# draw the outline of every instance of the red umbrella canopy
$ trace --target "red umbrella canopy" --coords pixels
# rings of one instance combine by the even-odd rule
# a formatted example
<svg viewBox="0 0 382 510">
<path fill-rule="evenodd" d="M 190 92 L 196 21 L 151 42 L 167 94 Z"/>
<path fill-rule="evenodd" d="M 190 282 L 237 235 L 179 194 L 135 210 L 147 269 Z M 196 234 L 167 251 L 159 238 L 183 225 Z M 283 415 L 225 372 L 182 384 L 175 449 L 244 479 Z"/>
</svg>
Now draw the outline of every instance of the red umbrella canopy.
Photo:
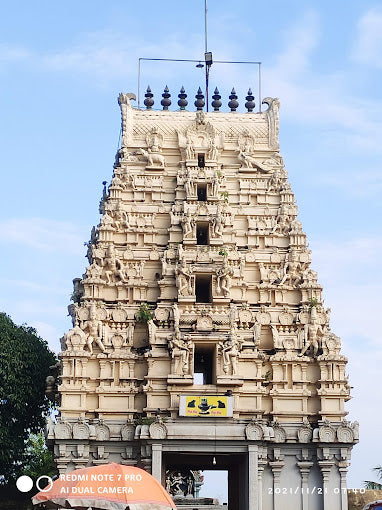
<svg viewBox="0 0 382 510">
<path fill-rule="evenodd" d="M 114 463 L 110 463 L 76 470 L 62 475 L 49 486 L 31 499 L 34 505 L 43 503 L 49 508 L 66 507 L 70 506 L 76 508 L 82 507 L 87 508 L 111 510 L 164 510 L 177 509 L 171 498 L 164 488 L 151 474 L 137 467 L 127 466 Z"/>
</svg>

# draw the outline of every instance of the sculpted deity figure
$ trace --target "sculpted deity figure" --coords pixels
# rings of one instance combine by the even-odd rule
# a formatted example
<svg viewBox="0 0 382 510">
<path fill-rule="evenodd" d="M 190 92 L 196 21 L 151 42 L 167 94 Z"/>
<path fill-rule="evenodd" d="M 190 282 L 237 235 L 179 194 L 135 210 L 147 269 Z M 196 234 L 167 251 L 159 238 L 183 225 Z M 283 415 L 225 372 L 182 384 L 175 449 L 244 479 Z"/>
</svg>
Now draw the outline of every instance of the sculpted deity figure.
<svg viewBox="0 0 382 510">
<path fill-rule="evenodd" d="M 243 151 L 241 147 L 240 147 L 236 149 L 236 152 L 238 152 L 238 158 L 242 165 L 248 168 L 252 168 L 257 167 L 257 163 L 255 159 L 245 150 Z"/>
<path fill-rule="evenodd" d="M 189 160 L 195 159 L 195 150 L 193 144 L 193 143 L 190 137 L 188 137 L 187 140 L 185 150 L 186 155 L 186 159 Z"/>
<path fill-rule="evenodd" d="M 211 233 L 213 238 L 221 238 L 223 234 L 224 224 L 221 208 L 219 205 L 217 208 L 216 214 L 213 219 L 212 221 L 211 228 Z"/>
<path fill-rule="evenodd" d="M 289 216 L 283 212 L 281 212 L 278 216 L 276 222 L 273 227 L 270 234 L 274 234 L 278 236 L 285 235 L 289 234 L 291 221 Z"/>
<path fill-rule="evenodd" d="M 135 264 L 135 276 L 138 278 L 143 278 L 143 273 L 145 262 L 142 260 Z"/>
<path fill-rule="evenodd" d="M 180 321 L 180 314 L 177 303 L 175 302 L 173 305 L 172 309 L 173 311 L 174 329 L 176 333 L 179 333 Z"/>
<path fill-rule="evenodd" d="M 210 142 L 208 155 L 209 159 L 213 161 L 217 161 L 218 157 L 218 149 L 217 149 L 215 140 L 212 139 Z"/>
<path fill-rule="evenodd" d="M 106 268 L 105 273 L 107 283 L 112 283 L 116 276 L 121 281 L 125 281 L 125 276 L 122 269 L 122 264 L 118 258 L 116 257 L 114 245 L 112 244 L 108 246 L 106 256 L 104 260 L 104 267 Z"/>
<path fill-rule="evenodd" d="M 184 251 L 183 245 L 180 243 L 179 242 L 177 249 L 178 247 L 178 258 L 180 262 L 183 259 Z"/>
<path fill-rule="evenodd" d="M 190 354 L 192 350 L 192 342 L 190 337 L 186 336 L 183 340 L 175 335 L 173 339 L 169 342 L 172 356 L 173 359 L 175 359 L 175 374 L 180 375 L 184 375 L 189 374 L 190 364 Z"/>
<path fill-rule="evenodd" d="M 113 219 L 110 214 L 108 210 L 105 210 L 105 211 L 101 220 L 100 229 L 109 230 L 113 230 L 115 229 L 113 225 Z"/>
<path fill-rule="evenodd" d="M 292 249 L 286 259 L 283 270 L 283 277 L 280 283 L 280 285 L 284 284 L 288 279 L 290 285 L 294 287 L 301 283 L 302 277 L 302 270 L 300 262 L 298 260 L 297 253 Z"/>
<path fill-rule="evenodd" d="M 264 284 L 268 282 L 268 270 L 265 268 L 264 263 L 260 262 L 258 263 L 260 274 L 260 284 Z"/>
<path fill-rule="evenodd" d="M 229 317 L 230 325 L 230 329 L 233 330 L 236 325 L 237 311 L 237 306 L 233 303 L 230 304 Z"/>
<path fill-rule="evenodd" d="M 223 293 L 226 298 L 229 295 L 231 284 L 232 269 L 225 259 L 224 260 L 222 266 L 217 273 L 217 293 L 219 294 Z"/>
<path fill-rule="evenodd" d="M 272 189 L 276 190 L 279 189 L 283 182 L 283 174 L 280 168 L 276 168 L 268 182 L 267 190 L 266 191 L 268 192 Z"/>
<path fill-rule="evenodd" d="M 195 185 L 194 183 L 190 172 L 188 172 L 184 182 L 185 182 L 184 187 L 185 185 L 185 189 L 186 195 L 187 197 L 196 195 L 195 194 Z"/>
<path fill-rule="evenodd" d="M 164 251 L 163 256 L 162 254 L 160 261 L 161 259 L 162 265 L 162 276 L 168 274 L 168 269 L 169 265 L 167 255 L 167 251 Z"/>
<path fill-rule="evenodd" d="M 177 284 L 179 295 L 183 296 L 192 294 L 192 289 L 191 270 L 187 268 L 185 262 L 182 260 L 177 266 Z"/>
<path fill-rule="evenodd" d="M 256 349 L 258 348 L 260 344 L 261 332 L 262 325 L 261 325 L 256 316 L 255 322 L 253 328 L 253 341 Z"/>
<path fill-rule="evenodd" d="M 220 186 L 219 177 L 217 172 L 215 169 L 211 182 L 211 196 L 215 197 L 218 196 Z"/>
<path fill-rule="evenodd" d="M 84 329 L 87 330 L 87 338 L 86 342 L 88 347 L 91 354 L 93 353 L 93 343 L 95 342 L 100 348 L 103 353 L 105 348 L 102 342 L 102 322 L 99 320 L 97 318 L 96 308 L 94 304 L 92 304 L 89 310 L 89 319 L 85 323 Z"/>
<path fill-rule="evenodd" d="M 305 325 L 305 346 L 299 355 L 299 356 L 303 356 L 311 347 L 313 350 L 313 356 L 316 357 L 318 353 L 319 345 L 319 334 L 321 337 L 324 335 L 324 331 L 322 327 L 318 321 L 317 310 L 314 305 L 311 310 L 309 323 Z"/>
<path fill-rule="evenodd" d="M 195 222 L 195 221 L 191 215 L 190 211 L 186 211 L 188 212 L 184 215 L 182 222 L 183 226 L 183 232 L 184 238 L 188 238 L 188 237 L 192 236 L 194 230 Z"/>
<path fill-rule="evenodd" d="M 230 368 L 231 366 L 231 371 L 232 375 L 237 375 L 237 359 L 239 355 L 240 351 L 239 343 L 236 338 L 229 338 L 223 342 L 219 342 L 219 347 L 220 347 L 223 359 L 223 370 L 225 374 L 229 374 Z"/>
</svg>

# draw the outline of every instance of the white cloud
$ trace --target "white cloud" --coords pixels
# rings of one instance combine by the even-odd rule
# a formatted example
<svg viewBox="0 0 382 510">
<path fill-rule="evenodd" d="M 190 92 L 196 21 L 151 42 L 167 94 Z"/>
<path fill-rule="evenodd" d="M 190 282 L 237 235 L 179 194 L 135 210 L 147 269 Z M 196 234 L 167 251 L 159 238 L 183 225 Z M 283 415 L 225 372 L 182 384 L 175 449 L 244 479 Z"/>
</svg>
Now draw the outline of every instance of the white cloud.
<svg viewBox="0 0 382 510">
<path fill-rule="evenodd" d="M 353 57 L 356 61 L 376 67 L 382 67 L 382 9 L 379 7 L 373 7 L 363 14 L 358 23 L 357 30 L 357 35 L 353 52 Z"/>
<path fill-rule="evenodd" d="M 284 51 L 278 56 L 276 67 L 279 73 L 286 77 L 295 79 L 300 73 L 304 73 L 310 66 L 312 53 L 318 46 L 321 35 L 320 22 L 318 12 L 314 10 L 307 10 L 302 15 L 300 19 L 291 27 L 289 27 L 284 36 L 286 41 L 286 45 Z"/>
<path fill-rule="evenodd" d="M 18 46 L 13 46 L 5 44 L 0 44 L 0 64 L 2 64 L 24 60 L 30 56 L 30 52 L 26 49 Z"/>
<path fill-rule="evenodd" d="M 379 170 L 362 170 L 362 172 L 358 171 L 354 172 L 347 172 L 346 175 L 335 173 L 316 174 L 315 177 L 316 182 L 327 187 L 337 189 L 348 196 L 355 199 L 370 197 L 376 195 L 379 197 L 382 191 L 382 172 Z"/>
<path fill-rule="evenodd" d="M 38 321 L 32 321 L 30 325 L 35 328 L 39 336 L 48 342 L 50 348 L 59 353 L 60 348 L 60 344 L 59 340 L 62 335 L 58 331 L 55 327 L 48 323 L 36 320 Z"/>
<path fill-rule="evenodd" d="M 37 217 L 35 218 L 23 218 L 19 219 L 15 218 L 0 221 L 0 238 L 2 243 L 15 243 L 30 247 L 43 252 L 58 252 L 77 255 L 83 253 L 83 238 L 78 227 L 70 222 L 58 221 Z"/>
<path fill-rule="evenodd" d="M 151 44 L 134 34 L 119 33 L 113 30 L 106 29 L 99 31 L 84 34 L 78 43 L 67 49 L 50 54 L 42 55 L 40 60 L 44 66 L 59 71 L 75 71 L 82 74 L 93 74 L 104 80 L 109 80 L 113 78 L 125 78 L 129 76 L 135 79 L 137 75 L 139 57 L 154 58 L 188 58 L 195 59 L 200 54 L 197 50 L 198 44 L 196 36 L 189 34 L 172 33 L 165 36 L 159 45 Z M 161 71 L 168 77 L 168 70 L 175 65 L 161 62 Z M 147 63 L 142 62 L 142 66 L 147 67 Z"/>
<path fill-rule="evenodd" d="M 367 470 L 380 462 L 382 451 L 382 443 L 375 441 L 375 423 L 380 419 L 381 397 L 379 390 L 380 384 L 380 367 L 382 363 L 382 338 L 380 332 L 380 311 L 382 307 L 381 289 L 382 283 L 380 267 L 380 255 L 382 248 L 382 239 L 375 237 L 359 237 L 347 239 L 339 235 L 336 241 L 331 242 L 321 239 L 311 239 L 310 243 L 312 250 L 313 268 L 318 271 L 319 281 L 323 285 L 326 304 L 332 308 L 331 329 L 342 338 L 342 350 L 349 360 L 347 370 L 352 388 L 352 399 L 345 408 L 349 411 L 349 419 L 360 421 L 360 444 L 353 449 L 351 468 L 348 477 L 350 487 L 359 487 L 362 481 L 371 477 Z"/>
</svg>

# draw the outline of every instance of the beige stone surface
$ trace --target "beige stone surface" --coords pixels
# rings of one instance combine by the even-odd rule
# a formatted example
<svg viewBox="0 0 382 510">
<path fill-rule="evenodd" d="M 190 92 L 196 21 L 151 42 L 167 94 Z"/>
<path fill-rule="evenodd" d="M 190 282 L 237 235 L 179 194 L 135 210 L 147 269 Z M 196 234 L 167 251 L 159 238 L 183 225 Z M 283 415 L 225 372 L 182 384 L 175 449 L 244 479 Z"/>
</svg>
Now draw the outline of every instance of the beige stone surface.
<svg viewBox="0 0 382 510">
<path fill-rule="evenodd" d="M 298 209 L 279 148 L 279 100 L 267 98 L 268 110 L 261 113 L 237 113 L 139 110 L 131 106 L 128 94 L 119 95 L 122 117 L 122 146 L 117 155 L 113 175 L 100 204 L 101 219 L 88 244 L 89 265 L 81 279 L 75 279 L 74 302 L 69 307 L 74 327 L 62 337 L 60 422 L 50 431 L 61 470 L 113 459 L 154 469 L 155 476 L 163 479 L 161 449 L 181 449 L 181 441 L 194 440 L 194 451 L 201 451 L 200 441 L 221 441 L 228 452 L 247 452 L 251 459 L 248 465 L 253 495 L 264 471 L 264 502 L 270 477 L 279 485 L 280 471 L 290 485 L 344 486 L 351 447 L 358 439 L 358 424 L 346 422 L 345 403 L 351 396 L 340 339 L 331 331 L 330 310 L 324 307 L 318 276 L 311 264 L 311 254 L 298 215 Z M 233 418 L 218 424 L 179 417 L 180 395 L 221 395 L 228 392 L 233 395 Z M 346 509 L 346 496 L 325 496 L 325 510 Z M 82 447 L 75 440 L 86 435 L 89 443 Z M 155 440 L 160 442 L 154 456 L 150 448 Z M 211 443 L 202 447 L 210 451 L 217 447 Z M 314 474 L 307 480 L 312 465 Z M 251 510 L 259 508 L 250 503 Z"/>
<path fill-rule="evenodd" d="M 311 256 L 301 224 L 297 218 L 297 207 L 278 148 L 278 100 L 268 99 L 269 109 L 265 113 L 230 114 L 222 113 L 150 111 L 133 109 L 126 94 L 119 97 L 122 113 L 123 145 L 118 154 L 111 183 L 101 203 L 102 218 L 89 243 L 89 267 L 79 283 L 74 305 L 70 307 L 74 327 L 62 339 L 61 417 L 128 419 L 143 411 L 152 416 L 157 408 L 168 409 L 174 418 L 177 414 L 177 394 L 181 391 L 205 391 L 193 381 L 195 350 L 205 349 L 213 358 L 213 385 L 232 390 L 236 399 L 235 418 L 271 416 L 279 421 L 329 420 L 338 422 L 345 418 L 344 402 L 349 398 L 349 387 L 345 372 L 346 358 L 340 354 L 340 340 L 330 331 L 329 314 L 322 304 L 322 289 L 310 264 Z M 147 304 L 154 317 L 149 323 L 136 322 L 141 303 Z M 207 287 L 212 296 L 208 303 L 198 303 L 198 287 Z M 198 167 L 198 157 L 204 160 Z"/>
</svg>

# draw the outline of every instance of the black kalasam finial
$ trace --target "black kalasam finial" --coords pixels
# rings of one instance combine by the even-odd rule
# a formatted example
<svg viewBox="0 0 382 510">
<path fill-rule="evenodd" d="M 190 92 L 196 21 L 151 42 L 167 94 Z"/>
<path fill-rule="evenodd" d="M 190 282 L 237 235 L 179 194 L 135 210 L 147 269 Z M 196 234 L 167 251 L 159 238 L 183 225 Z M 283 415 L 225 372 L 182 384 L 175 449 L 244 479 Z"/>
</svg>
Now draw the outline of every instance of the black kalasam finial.
<svg viewBox="0 0 382 510">
<path fill-rule="evenodd" d="M 247 102 L 245 104 L 246 109 L 247 107 L 248 112 L 253 112 L 253 111 L 255 107 L 255 103 L 253 94 L 251 88 L 249 88 L 248 93 L 248 94 L 246 97 Z"/>
<path fill-rule="evenodd" d="M 194 104 L 196 106 L 197 110 L 202 110 L 205 104 L 204 97 L 204 96 L 200 87 L 199 86 L 196 96 L 195 95 L 196 100 Z"/>
<path fill-rule="evenodd" d="M 171 100 L 169 98 L 171 97 L 171 93 L 170 95 L 169 91 L 167 84 L 162 95 L 163 99 L 161 101 L 161 105 L 163 106 L 163 110 L 168 110 L 168 108 L 171 104 Z"/>
<path fill-rule="evenodd" d="M 213 97 L 212 95 L 213 100 L 211 104 L 214 109 L 214 111 L 219 111 L 220 108 L 222 104 L 223 103 L 219 100 L 221 99 L 221 95 L 220 95 L 217 87 L 216 86 L 214 93 Z"/>
<path fill-rule="evenodd" d="M 144 103 L 147 109 L 150 110 L 151 110 L 154 103 L 153 96 L 150 86 L 148 84 L 147 90 L 145 94 L 146 100 L 145 98 Z"/>
<path fill-rule="evenodd" d="M 184 86 L 182 86 L 182 87 L 179 94 L 178 95 L 179 98 L 178 105 L 180 108 L 180 110 L 185 110 L 188 104 L 188 102 L 186 99 L 187 95 L 185 92 Z"/>
<path fill-rule="evenodd" d="M 237 100 L 237 96 L 234 88 L 233 88 L 229 97 L 230 101 L 229 100 L 228 106 L 231 110 L 231 112 L 236 111 L 237 107 L 238 109 L 239 104 Z"/>
</svg>

